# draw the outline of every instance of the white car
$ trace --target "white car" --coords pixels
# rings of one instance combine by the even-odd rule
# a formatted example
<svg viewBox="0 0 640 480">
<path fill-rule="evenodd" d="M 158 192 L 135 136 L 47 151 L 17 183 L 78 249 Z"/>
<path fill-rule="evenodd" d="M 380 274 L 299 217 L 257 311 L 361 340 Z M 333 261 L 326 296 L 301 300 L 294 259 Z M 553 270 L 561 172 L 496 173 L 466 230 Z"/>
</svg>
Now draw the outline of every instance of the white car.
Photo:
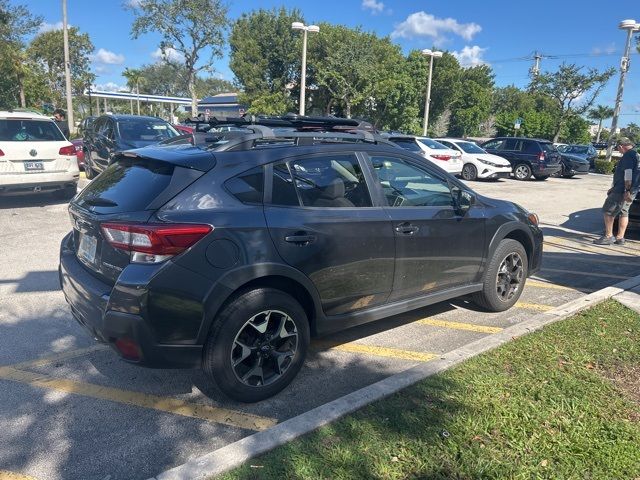
<svg viewBox="0 0 640 480">
<path fill-rule="evenodd" d="M 488 179 L 509 178 L 512 170 L 512 165 L 505 158 L 495 155 L 489 153 L 474 143 L 469 141 L 451 138 L 440 138 L 436 140 L 442 144 L 458 151 L 462 154 L 462 161 L 463 165 L 461 175 L 464 180 Z"/>
<path fill-rule="evenodd" d="M 0 111 L 0 194 L 13 194 L 35 192 L 54 192 L 67 200 L 75 195 L 79 178 L 79 171 L 75 147 L 63 135 L 53 120 L 40 114 L 21 111 Z"/>
<path fill-rule="evenodd" d="M 432 139 L 425 137 L 399 136 L 390 136 L 389 140 L 401 147 L 405 149 L 419 154 L 432 163 L 454 175 L 460 175 L 463 165 L 461 160 L 462 154 L 456 149 L 452 149 Z"/>
</svg>

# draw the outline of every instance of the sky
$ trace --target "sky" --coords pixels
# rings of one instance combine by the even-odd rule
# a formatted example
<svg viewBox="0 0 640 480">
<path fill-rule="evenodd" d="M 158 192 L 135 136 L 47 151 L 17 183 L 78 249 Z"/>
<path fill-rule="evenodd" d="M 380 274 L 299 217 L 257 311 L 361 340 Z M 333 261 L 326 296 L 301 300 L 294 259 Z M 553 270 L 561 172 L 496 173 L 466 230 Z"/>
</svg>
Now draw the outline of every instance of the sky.
<svg viewBox="0 0 640 480">
<path fill-rule="evenodd" d="M 296 8 L 302 12 L 306 24 L 326 22 L 354 27 L 359 26 L 380 36 L 388 36 L 407 53 L 413 49 L 435 48 L 452 52 L 465 67 L 485 63 L 493 68 L 496 86 L 514 85 L 521 88 L 527 85 L 535 51 L 542 55 L 541 71 L 555 71 L 562 62 L 601 69 L 616 67 L 616 73 L 595 102 L 613 107 L 620 77 L 619 66 L 626 39 L 626 32 L 617 28 L 620 21 L 630 18 L 640 22 L 640 2 L 636 0 L 613 0 L 610 4 L 588 0 L 538 0 L 534 2 L 483 0 L 418 1 L 412 0 L 330 0 L 314 1 L 292 0 L 227 0 L 230 20 L 256 9 L 277 7 Z M 68 23 L 89 34 L 95 47 L 92 62 L 98 88 L 115 90 L 127 84 L 121 74 L 126 67 L 133 68 L 158 61 L 160 36 L 156 34 L 147 34 L 136 40 L 131 39 L 130 28 L 135 15 L 124 6 L 140 0 L 68 0 Z M 640 124 L 640 57 L 633 42 L 630 68 L 626 75 L 624 95 L 619 125 L 624 126 L 631 122 Z M 26 4 L 31 12 L 43 16 L 42 30 L 62 27 L 61 1 L 52 0 L 10 0 L 14 4 Z M 228 55 L 214 62 L 215 76 L 233 81 L 233 74 L 228 66 Z"/>
</svg>

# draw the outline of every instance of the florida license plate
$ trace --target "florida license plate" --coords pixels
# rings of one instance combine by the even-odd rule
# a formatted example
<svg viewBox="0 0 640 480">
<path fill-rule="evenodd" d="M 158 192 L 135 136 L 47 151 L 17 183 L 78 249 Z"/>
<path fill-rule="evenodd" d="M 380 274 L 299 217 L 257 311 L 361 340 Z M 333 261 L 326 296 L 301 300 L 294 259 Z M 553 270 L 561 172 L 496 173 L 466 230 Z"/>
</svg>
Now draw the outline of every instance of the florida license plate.
<svg viewBox="0 0 640 480">
<path fill-rule="evenodd" d="M 24 165 L 25 171 L 40 171 L 44 170 L 44 167 L 43 162 L 24 162 Z"/>
<path fill-rule="evenodd" d="M 97 246 L 97 239 L 91 235 L 80 233 L 80 240 L 77 255 L 78 253 L 78 257 L 92 264 L 95 263 L 95 259 Z"/>
</svg>

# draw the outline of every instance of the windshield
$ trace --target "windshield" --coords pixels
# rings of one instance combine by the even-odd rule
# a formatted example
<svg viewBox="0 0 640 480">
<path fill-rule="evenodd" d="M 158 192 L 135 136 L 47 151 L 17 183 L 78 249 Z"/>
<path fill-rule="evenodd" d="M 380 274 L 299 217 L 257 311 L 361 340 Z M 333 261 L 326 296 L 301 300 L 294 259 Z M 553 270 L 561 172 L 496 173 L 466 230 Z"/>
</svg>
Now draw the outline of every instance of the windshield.
<svg viewBox="0 0 640 480">
<path fill-rule="evenodd" d="M 588 148 L 590 147 L 577 145 L 572 145 L 570 146 L 564 147 L 563 152 L 567 153 L 582 154 L 587 154 L 588 152 Z"/>
<path fill-rule="evenodd" d="M 482 154 L 487 153 L 487 152 L 475 144 L 470 142 L 456 142 L 459 147 L 466 153 L 473 153 Z"/>
<path fill-rule="evenodd" d="M 129 120 L 122 120 L 118 121 L 118 126 L 121 138 L 125 141 L 134 142 L 159 142 L 179 135 L 177 131 L 168 123 L 160 120 L 155 121 L 143 119 L 133 119 Z"/>
<path fill-rule="evenodd" d="M 418 141 L 429 148 L 434 149 L 446 149 L 448 150 L 449 148 L 431 139 L 423 137 L 419 137 L 421 138 L 417 138 Z"/>
<path fill-rule="evenodd" d="M 0 122 L 0 141 L 10 142 L 33 141 L 65 141 L 64 137 L 54 122 L 47 120 L 15 119 L 2 119 Z"/>
</svg>

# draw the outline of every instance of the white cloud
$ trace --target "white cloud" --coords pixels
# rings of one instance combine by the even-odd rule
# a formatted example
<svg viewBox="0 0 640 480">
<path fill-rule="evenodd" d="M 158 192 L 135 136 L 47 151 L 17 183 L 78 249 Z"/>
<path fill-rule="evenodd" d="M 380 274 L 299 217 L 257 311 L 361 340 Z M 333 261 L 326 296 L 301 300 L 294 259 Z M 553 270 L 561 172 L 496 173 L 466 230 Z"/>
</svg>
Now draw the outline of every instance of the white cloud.
<svg viewBox="0 0 640 480">
<path fill-rule="evenodd" d="M 92 86 L 93 89 L 101 91 L 114 92 L 125 91 L 129 91 L 128 87 L 124 85 L 119 85 L 113 82 L 109 82 L 104 84 L 99 84 Z"/>
<path fill-rule="evenodd" d="M 481 58 L 483 54 L 488 48 L 482 48 L 476 45 L 472 46 L 466 46 L 459 52 L 455 51 L 451 52 L 452 54 L 459 62 L 463 67 L 471 67 L 480 65 L 487 64 L 487 62 Z"/>
<path fill-rule="evenodd" d="M 95 62 L 112 65 L 118 65 L 123 64 L 125 59 L 124 55 L 115 53 L 102 48 L 100 48 L 95 54 L 91 55 L 91 59 Z"/>
<path fill-rule="evenodd" d="M 372 14 L 380 13 L 384 11 L 384 4 L 382 1 L 370 0 L 362 0 L 362 8 L 365 9 L 371 10 Z"/>
<path fill-rule="evenodd" d="M 64 22 L 60 21 L 55 23 L 51 23 L 45 22 L 41 23 L 38 29 L 38 33 L 42 33 L 55 30 L 59 30 L 63 28 L 63 23 Z M 67 26 L 70 27 L 70 25 Z"/>
<path fill-rule="evenodd" d="M 174 62 L 184 62 L 184 55 L 173 48 L 169 47 L 164 50 L 164 54 L 160 48 L 159 48 L 150 55 L 157 60 L 166 60 Z"/>
<path fill-rule="evenodd" d="M 439 19 L 432 15 L 421 11 L 409 15 L 405 21 L 397 25 L 391 35 L 394 38 L 408 38 L 428 36 L 433 38 L 436 45 L 441 44 L 446 40 L 445 34 L 452 33 L 459 36 L 468 41 L 472 39 L 474 35 L 481 31 L 481 26 L 475 23 L 470 23 L 462 24 L 452 18 Z"/>
<path fill-rule="evenodd" d="M 108 66 L 99 64 L 94 66 L 94 71 L 99 75 L 111 74 L 111 70 Z"/>
<path fill-rule="evenodd" d="M 608 45 L 604 47 L 594 47 L 592 50 L 592 54 L 594 55 L 609 54 L 609 55 L 615 53 L 616 51 L 615 42 L 614 44 L 613 42 Z"/>
</svg>

